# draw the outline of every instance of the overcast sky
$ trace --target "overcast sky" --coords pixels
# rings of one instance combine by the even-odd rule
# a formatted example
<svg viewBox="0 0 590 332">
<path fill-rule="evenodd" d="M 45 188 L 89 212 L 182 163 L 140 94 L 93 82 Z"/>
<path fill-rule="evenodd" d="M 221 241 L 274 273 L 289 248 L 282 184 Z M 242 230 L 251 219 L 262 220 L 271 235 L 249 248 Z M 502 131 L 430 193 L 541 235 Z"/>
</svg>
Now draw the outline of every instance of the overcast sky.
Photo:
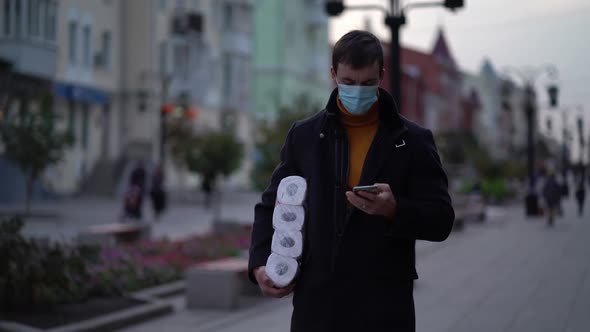
<svg viewBox="0 0 590 332">
<path fill-rule="evenodd" d="M 471 71 L 478 71 L 484 57 L 490 58 L 497 69 L 501 71 L 507 66 L 537 66 L 549 63 L 556 65 L 559 71 L 562 101 L 564 105 L 584 104 L 587 112 L 590 107 L 590 66 L 587 61 L 590 57 L 590 0 L 465 0 L 466 7 L 454 13 L 440 7 L 432 9 L 414 9 L 407 13 L 407 24 L 402 29 L 401 36 L 403 45 L 430 51 L 438 26 L 443 26 L 452 52 L 462 68 Z M 389 32 L 383 23 L 383 14 L 378 12 L 356 11 L 347 11 L 339 17 L 331 20 L 330 29 L 331 42 L 335 41 L 348 30 L 365 27 L 366 18 L 370 18 L 373 32 L 385 40 L 389 40 Z M 346 5 L 363 4 L 381 4 L 388 7 L 389 0 L 344 0 Z M 545 81 L 544 77 L 539 80 L 539 89 Z M 423 0 L 406 1 L 401 3 L 418 2 Z"/>
</svg>

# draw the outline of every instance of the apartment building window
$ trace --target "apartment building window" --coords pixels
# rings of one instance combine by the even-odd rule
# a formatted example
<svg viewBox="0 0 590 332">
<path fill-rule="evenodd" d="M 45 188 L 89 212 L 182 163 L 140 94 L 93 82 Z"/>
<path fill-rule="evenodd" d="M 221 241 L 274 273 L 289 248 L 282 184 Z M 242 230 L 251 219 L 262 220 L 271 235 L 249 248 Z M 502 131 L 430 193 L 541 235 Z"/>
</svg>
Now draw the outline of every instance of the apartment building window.
<svg viewBox="0 0 590 332">
<path fill-rule="evenodd" d="M 82 128 L 81 138 L 82 148 L 87 151 L 89 139 L 89 114 L 90 110 L 88 105 L 86 104 L 82 104 Z"/>
<path fill-rule="evenodd" d="M 45 35 L 45 39 L 52 41 L 56 41 L 56 26 L 57 22 L 56 18 L 57 14 L 57 6 L 56 1 L 48 1 L 46 7 L 46 12 L 45 27 L 44 31 Z"/>
<path fill-rule="evenodd" d="M 187 7 L 187 5 L 186 0 L 176 0 L 176 8 L 179 9 L 186 9 Z"/>
<path fill-rule="evenodd" d="M 105 68 L 110 68 L 111 64 L 111 56 L 112 40 L 112 36 L 110 31 L 105 31 L 102 35 L 102 61 Z"/>
<path fill-rule="evenodd" d="M 29 0 L 28 7 L 28 17 L 27 15 L 28 23 L 28 35 L 34 37 L 39 37 L 39 18 L 40 20 L 39 10 L 40 0 Z"/>
<path fill-rule="evenodd" d="M 223 60 L 223 90 L 224 94 L 228 99 L 231 95 L 232 91 L 232 68 L 231 57 L 228 55 L 224 55 Z"/>
<path fill-rule="evenodd" d="M 75 131 L 75 121 L 76 119 L 75 106 L 74 102 L 70 101 L 68 104 L 67 111 L 67 130 L 70 135 L 75 139 L 76 138 Z"/>
<path fill-rule="evenodd" d="M 77 44 L 78 26 L 77 22 L 72 21 L 69 24 L 68 32 L 69 36 L 69 57 L 70 63 L 76 63 L 78 55 L 77 54 Z"/>
<path fill-rule="evenodd" d="M 227 30 L 232 30 L 234 27 L 234 9 L 231 3 L 225 2 L 223 4 L 223 19 L 224 29 Z"/>
<path fill-rule="evenodd" d="M 160 42 L 159 53 L 160 69 L 160 73 L 167 75 L 169 70 L 167 63 L 168 59 L 167 53 L 168 50 L 167 45 L 168 45 L 166 41 L 162 41 Z"/>
<path fill-rule="evenodd" d="M 2 26 L 4 36 L 10 36 L 11 32 L 11 21 L 10 23 L 11 15 L 11 1 L 4 0 L 2 14 L 1 12 L 2 17 L 3 27 Z"/>
<path fill-rule="evenodd" d="M 187 73 L 188 71 L 188 45 L 187 45 L 183 43 L 179 43 L 181 44 L 176 44 L 174 47 L 174 67 L 176 72 L 183 73 Z"/>
<path fill-rule="evenodd" d="M 20 1 L 16 1 L 15 4 L 15 19 L 14 23 L 15 31 L 15 36 L 20 37 L 21 35 L 21 10 L 21 3 Z"/>
<path fill-rule="evenodd" d="M 85 66 L 90 66 L 91 64 L 91 30 L 89 26 L 85 26 L 83 30 L 83 62 Z"/>
</svg>

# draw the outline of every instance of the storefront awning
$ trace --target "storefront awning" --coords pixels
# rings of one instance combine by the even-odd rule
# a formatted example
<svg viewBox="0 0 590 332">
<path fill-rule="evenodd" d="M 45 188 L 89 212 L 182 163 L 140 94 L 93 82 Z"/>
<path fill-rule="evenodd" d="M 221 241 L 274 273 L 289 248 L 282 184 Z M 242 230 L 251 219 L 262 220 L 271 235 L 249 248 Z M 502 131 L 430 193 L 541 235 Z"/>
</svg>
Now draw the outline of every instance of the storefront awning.
<svg viewBox="0 0 590 332">
<path fill-rule="evenodd" d="M 92 104 L 104 105 L 109 103 L 111 98 L 109 94 L 100 90 L 92 88 L 69 84 L 63 83 L 54 83 L 54 93 L 56 97 L 60 97 L 70 101 L 80 102 Z"/>
</svg>

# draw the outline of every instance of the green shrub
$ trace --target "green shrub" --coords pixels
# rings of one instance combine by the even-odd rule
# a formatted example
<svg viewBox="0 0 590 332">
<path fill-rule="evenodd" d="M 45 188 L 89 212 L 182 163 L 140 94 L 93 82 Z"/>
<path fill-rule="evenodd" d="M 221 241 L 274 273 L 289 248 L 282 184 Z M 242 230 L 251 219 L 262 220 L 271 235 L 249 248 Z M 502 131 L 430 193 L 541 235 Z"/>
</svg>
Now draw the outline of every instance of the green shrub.
<svg viewBox="0 0 590 332">
<path fill-rule="evenodd" d="M 87 247 L 67 247 L 36 240 L 24 238 L 20 233 L 23 226 L 23 221 L 16 217 L 0 221 L 0 256 L 4 258 L 0 263 L 0 310 L 13 310 L 50 307 L 57 304 L 75 302 L 86 298 L 87 294 L 84 284 L 89 278 L 86 267 L 86 262 L 97 250 Z"/>
<path fill-rule="evenodd" d="M 491 179 L 484 179 L 482 182 L 482 192 L 483 196 L 489 199 L 498 200 L 502 200 L 508 198 L 511 194 L 506 183 L 505 179 L 501 178 L 493 178 Z"/>
</svg>

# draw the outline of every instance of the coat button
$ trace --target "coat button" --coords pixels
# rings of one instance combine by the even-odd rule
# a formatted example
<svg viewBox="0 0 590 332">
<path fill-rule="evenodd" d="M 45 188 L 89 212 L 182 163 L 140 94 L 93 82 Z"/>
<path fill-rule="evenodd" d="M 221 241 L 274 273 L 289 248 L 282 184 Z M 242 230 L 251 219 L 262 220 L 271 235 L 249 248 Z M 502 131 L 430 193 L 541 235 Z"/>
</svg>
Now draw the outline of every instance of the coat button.
<svg viewBox="0 0 590 332">
<path fill-rule="evenodd" d="M 321 138 L 319 139 L 323 139 L 325 137 L 324 133 L 320 133 L 319 137 Z"/>
</svg>

